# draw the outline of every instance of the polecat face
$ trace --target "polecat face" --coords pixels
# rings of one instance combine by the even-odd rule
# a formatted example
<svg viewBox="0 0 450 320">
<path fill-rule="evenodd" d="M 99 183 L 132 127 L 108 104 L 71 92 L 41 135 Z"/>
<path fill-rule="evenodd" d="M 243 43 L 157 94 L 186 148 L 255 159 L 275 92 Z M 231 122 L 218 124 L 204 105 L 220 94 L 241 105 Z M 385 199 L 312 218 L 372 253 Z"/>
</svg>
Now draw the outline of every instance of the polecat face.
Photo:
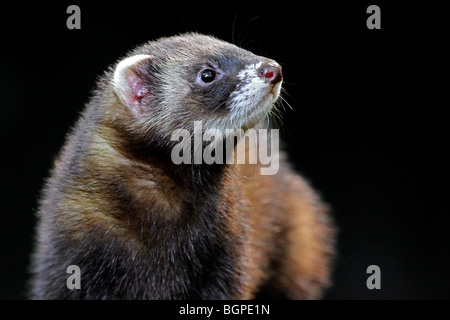
<svg viewBox="0 0 450 320">
<path fill-rule="evenodd" d="M 155 42 L 151 42 L 137 49 L 127 58 L 119 62 L 114 72 L 113 83 L 114 91 L 133 118 L 148 130 L 166 131 L 169 135 L 171 130 L 180 128 L 191 129 L 194 121 L 202 121 L 204 129 L 212 128 L 221 130 L 230 129 L 250 128 L 267 116 L 280 92 L 282 80 L 281 66 L 274 61 L 256 55 L 229 43 L 208 36 L 196 34 L 188 34 L 179 36 L 161 39 Z"/>
</svg>

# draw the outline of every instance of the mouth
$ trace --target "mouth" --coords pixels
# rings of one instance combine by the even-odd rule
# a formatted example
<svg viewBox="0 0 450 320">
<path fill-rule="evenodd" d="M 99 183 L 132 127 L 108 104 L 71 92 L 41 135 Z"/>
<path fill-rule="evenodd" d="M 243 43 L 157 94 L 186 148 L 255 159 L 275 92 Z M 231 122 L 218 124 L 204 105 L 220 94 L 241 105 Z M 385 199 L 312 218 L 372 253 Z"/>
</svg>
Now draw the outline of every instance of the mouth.
<svg viewBox="0 0 450 320">
<path fill-rule="evenodd" d="M 230 109 L 230 121 L 236 129 L 242 129 L 246 130 L 252 128 L 265 118 L 266 118 L 272 109 L 273 105 L 280 95 L 282 81 L 277 82 L 279 83 L 274 84 L 254 86 L 249 88 L 244 94 L 236 95 L 233 103 Z"/>
<path fill-rule="evenodd" d="M 279 97 L 281 89 L 281 82 L 280 82 L 273 86 L 272 86 L 268 92 L 264 94 L 262 98 L 256 103 L 252 106 L 248 112 L 249 116 L 249 119 L 254 119 L 246 126 L 250 128 L 255 125 L 265 117 L 269 114 L 272 109 L 273 105 Z"/>
<path fill-rule="evenodd" d="M 242 129 L 246 130 L 254 127 L 268 115 L 272 109 L 274 103 L 277 99 L 280 93 L 272 89 L 262 97 L 259 101 L 255 103 L 248 109 L 247 113 L 244 118 L 245 121 L 242 126 Z"/>
<path fill-rule="evenodd" d="M 282 81 L 281 81 L 274 85 L 270 91 L 270 92 L 273 96 L 273 102 L 275 102 L 278 98 L 280 94 L 281 90 Z"/>
</svg>

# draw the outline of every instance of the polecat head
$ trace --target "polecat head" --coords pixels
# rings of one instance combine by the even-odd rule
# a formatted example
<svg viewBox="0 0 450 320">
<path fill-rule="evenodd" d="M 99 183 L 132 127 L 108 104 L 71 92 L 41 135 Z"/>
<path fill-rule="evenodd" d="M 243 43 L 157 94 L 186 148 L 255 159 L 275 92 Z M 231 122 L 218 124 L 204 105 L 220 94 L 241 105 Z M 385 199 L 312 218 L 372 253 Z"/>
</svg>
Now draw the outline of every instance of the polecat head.
<svg viewBox="0 0 450 320">
<path fill-rule="evenodd" d="M 182 128 L 191 129 L 194 121 L 202 121 L 203 129 L 213 128 L 221 130 L 230 129 L 250 128 L 267 116 L 280 92 L 282 80 L 282 73 L 280 65 L 274 61 L 254 54 L 231 44 L 212 37 L 198 34 L 187 34 L 161 39 L 147 44 L 134 50 L 127 58 L 118 62 L 113 73 L 112 88 L 119 102 L 119 106 L 133 125 L 137 125 L 147 132 L 170 135 L 173 130 Z"/>
</svg>

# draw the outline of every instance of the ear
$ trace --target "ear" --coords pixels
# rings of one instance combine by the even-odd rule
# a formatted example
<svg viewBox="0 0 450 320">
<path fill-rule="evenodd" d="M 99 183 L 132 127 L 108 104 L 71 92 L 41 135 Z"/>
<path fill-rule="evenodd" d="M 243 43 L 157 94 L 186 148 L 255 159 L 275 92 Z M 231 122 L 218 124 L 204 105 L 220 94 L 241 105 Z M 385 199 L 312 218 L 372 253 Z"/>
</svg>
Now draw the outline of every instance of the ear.
<svg viewBox="0 0 450 320">
<path fill-rule="evenodd" d="M 124 104 L 128 106 L 136 106 L 141 105 L 141 101 L 149 96 L 148 87 L 145 86 L 146 79 L 143 76 L 142 68 L 144 64 L 150 60 L 152 56 L 140 54 L 129 57 L 119 62 L 115 70 L 113 80 L 113 87 L 115 92 Z"/>
</svg>

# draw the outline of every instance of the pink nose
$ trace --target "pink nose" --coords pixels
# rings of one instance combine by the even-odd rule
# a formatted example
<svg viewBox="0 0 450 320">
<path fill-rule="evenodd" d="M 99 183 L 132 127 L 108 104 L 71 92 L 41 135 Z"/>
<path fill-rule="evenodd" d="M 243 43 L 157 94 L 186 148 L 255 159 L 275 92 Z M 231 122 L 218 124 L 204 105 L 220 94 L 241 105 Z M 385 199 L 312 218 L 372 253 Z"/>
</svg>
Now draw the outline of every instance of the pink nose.
<svg viewBox="0 0 450 320">
<path fill-rule="evenodd" d="M 282 69 L 280 65 L 274 61 L 270 61 L 260 67 L 260 74 L 263 79 L 264 80 L 274 85 L 280 82 L 283 78 L 282 73 Z"/>
</svg>

